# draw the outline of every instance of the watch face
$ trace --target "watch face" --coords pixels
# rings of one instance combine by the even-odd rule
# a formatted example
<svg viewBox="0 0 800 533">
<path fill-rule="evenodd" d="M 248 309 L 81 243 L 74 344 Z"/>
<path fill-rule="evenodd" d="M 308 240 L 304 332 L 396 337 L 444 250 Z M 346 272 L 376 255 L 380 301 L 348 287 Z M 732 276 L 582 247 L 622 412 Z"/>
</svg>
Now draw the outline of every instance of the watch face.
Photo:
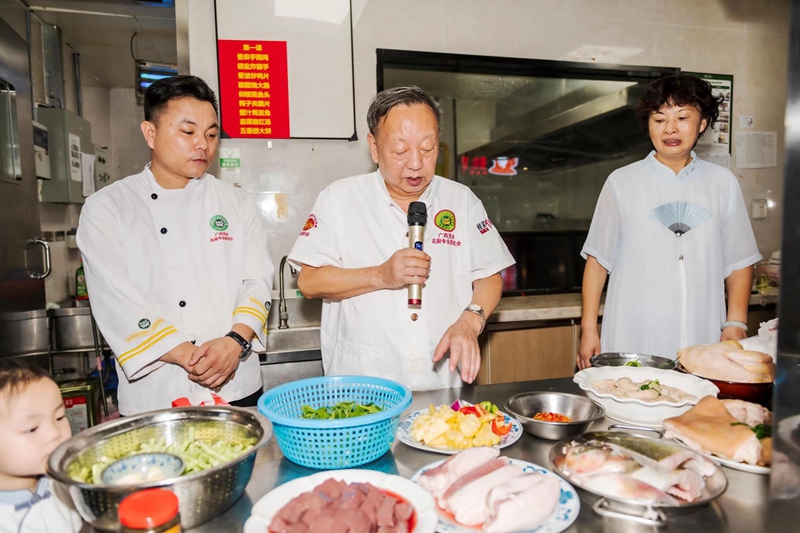
<svg viewBox="0 0 800 533">
<path fill-rule="evenodd" d="M 482 309 L 479 305 L 473 304 L 472 304 L 468 306 L 470 310 L 478 312 L 482 311 Z"/>
</svg>

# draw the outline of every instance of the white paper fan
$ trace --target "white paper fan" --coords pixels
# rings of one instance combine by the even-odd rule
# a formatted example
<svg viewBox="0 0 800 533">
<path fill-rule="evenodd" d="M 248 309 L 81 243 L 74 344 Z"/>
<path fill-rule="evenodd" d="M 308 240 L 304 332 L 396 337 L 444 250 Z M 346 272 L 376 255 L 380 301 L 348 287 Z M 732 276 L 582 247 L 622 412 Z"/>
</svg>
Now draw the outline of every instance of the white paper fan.
<svg viewBox="0 0 800 533">
<path fill-rule="evenodd" d="M 678 248 L 678 260 L 681 288 L 680 349 L 686 348 L 688 342 L 688 294 L 685 262 L 681 247 L 681 241 L 680 237 L 703 222 L 711 218 L 710 213 L 698 205 L 686 202 L 670 202 L 657 207 L 649 214 L 648 218 L 662 224 L 676 235 Z"/>
<path fill-rule="evenodd" d="M 664 225 L 665 227 L 679 236 L 684 234 L 701 223 L 711 218 L 710 212 L 695 204 L 686 202 L 671 202 L 656 207 L 650 214 L 648 218 Z"/>
</svg>

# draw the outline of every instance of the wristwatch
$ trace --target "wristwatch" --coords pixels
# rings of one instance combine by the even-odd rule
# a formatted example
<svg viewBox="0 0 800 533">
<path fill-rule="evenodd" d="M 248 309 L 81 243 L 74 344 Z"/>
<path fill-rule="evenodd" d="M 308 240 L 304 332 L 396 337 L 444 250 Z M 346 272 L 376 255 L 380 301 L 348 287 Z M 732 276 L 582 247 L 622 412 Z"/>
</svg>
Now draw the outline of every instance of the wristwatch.
<svg viewBox="0 0 800 533">
<path fill-rule="evenodd" d="M 247 357 L 250 353 L 252 349 L 252 344 L 244 339 L 241 335 L 234 331 L 230 331 L 224 336 L 232 338 L 235 341 L 241 346 L 242 350 L 239 356 L 239 359 L 243 359 Z"/>
<path fill-rule="evenodd" d="M 466 307 L 464 311 L 472 313 L 477 315 L 481 318 L 482 322 L 482 326 L 479 334 L 485 329 L 486 323 L 486 317 L 485 313 L 483 309 L 480 305 L 475 304 L 471 304 Z"/>
</svg>

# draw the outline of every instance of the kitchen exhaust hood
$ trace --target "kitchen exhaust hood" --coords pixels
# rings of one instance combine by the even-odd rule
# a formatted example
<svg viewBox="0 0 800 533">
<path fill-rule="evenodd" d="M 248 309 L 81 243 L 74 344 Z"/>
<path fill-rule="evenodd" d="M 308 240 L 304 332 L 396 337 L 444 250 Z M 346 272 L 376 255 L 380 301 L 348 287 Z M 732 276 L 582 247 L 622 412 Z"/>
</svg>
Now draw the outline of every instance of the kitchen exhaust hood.
<svg viewBox="0 0 800 533">
<path fill-rule="evenodd" d="M 647 152 L 651 146 L 648 135 L 640 129 L 636 111 L 639 100 L 646 88 L 646 82 L 633 82 L 627 87 L 600 95 L 590 88 L 582 88 L 564 95 L 555 100 L 498 124 L 491 130 L 490 141 L 458 156 L 495 158 L 500 157 L 519 157 L 520 165 L 539 172 L 561 168 L 576 167 Z"/>
</svg>

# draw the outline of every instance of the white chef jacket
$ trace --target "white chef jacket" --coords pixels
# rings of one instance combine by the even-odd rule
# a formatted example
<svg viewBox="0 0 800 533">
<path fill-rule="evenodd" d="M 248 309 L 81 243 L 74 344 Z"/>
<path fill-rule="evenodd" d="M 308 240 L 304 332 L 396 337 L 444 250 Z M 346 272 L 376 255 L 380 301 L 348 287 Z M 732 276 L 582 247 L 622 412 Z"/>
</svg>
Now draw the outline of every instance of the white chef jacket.
<svg viewBox="0 0 800 533">
<path fill-rule="evenodd" d="M 61 501 L 58 495 L 51 492 L 50 480 L 43 475 L 38 481 L 34 491 L 24 490 L 0 491 L 0 533 L 77 533 L 82 530 L 83 523 L 81 518 L 71 505 Z"/>
<path fill-rule="evenodd" d="M 421 308 L 409 308 L 407 287 L 394 290 L 380 290 L 341 300 L 324 299 L 321 326 L 321 347 L 325 373 L 329 375 L 348 374 L 378 376 L 401 382 L 415 390 L 422 390 L 461 386 L 459 374 L 449 372 L 447 358 L 434 365 L 431 361 L 435 349 L 445 332 L 459 317 L 472 298 L 472 282 L 490 276 L 515 263 L 499 234 L 492 225 L 480 200 L 464 185 L 436 176 L 419 200 L 427 205 L 428 217 L 423 246 L 426 253 L 431 256 L 431 274 L 423 288 Z M 375 172 L 336 181 L 320 193 L 313 210 L 289 256 L 289 261 L 301 268 L 303 264 L 319 268 L 328 265 L 350 269 L 378 266 L 389 259 L 397 250 L 408 247 L 407 214 L 390 198 L 381 174 Z"/>
<path fill-rule="evenodd" d="M 130 415 L 171 406 L 172 400 L 195 393 L 201 385 L 191 382 L 183 368 L 156 361 L 181 342 L 191 341 L 198 345 L 226 334 L 234 323 L 242 323 L 253 329 L 261 343 L 265 343 L 267 332 L 266 323 L 271 301 L 271 287 L 274 268 L 269 255 L 266 226 L 253 200 L 246 193 L 207 174 L 191 181 L 184 189 L 164 189 L 157 182 L 147 165 L 143 171 L 102 189 L 88 198 L 82 210 L 76 239 L 83 256 L 87 286 L 94 316 L 122 371 L 118 390 L 121 415 Z M 227 401 L 239 400 L 261 389 L 262 383 L 258 355 L 252 354 L 241 362 L 232 380 L 221 389 L 220 396 Z"/>
<path fill-rule="evenodd" d="M 687 288 L 687 346 L 719 342 L 721 325 L 726 319 L 724 279 L 732 272 L 756 263 L 760 257 L 740 187 L 734 175 L 723 167 L 697 159 L 692 151 L 692 162 L 677 174 L 657 160 L 654 151 L 643 160 L 618 169 L 610 175 L 601 192 L 587 239 L 581 253 L 583 257 L 594 256 L 610 274 L 602 325 L 601 346 L 603 352 L 633 352 L 675 358 L 680 347 L 682 283 L 680 277 L 679 254 L 684 256 Z M 675 201 L 692 203 L 706 210 L 711 216 L 679 237 L 652 216 L 654 208 Z"/>
</svg>

